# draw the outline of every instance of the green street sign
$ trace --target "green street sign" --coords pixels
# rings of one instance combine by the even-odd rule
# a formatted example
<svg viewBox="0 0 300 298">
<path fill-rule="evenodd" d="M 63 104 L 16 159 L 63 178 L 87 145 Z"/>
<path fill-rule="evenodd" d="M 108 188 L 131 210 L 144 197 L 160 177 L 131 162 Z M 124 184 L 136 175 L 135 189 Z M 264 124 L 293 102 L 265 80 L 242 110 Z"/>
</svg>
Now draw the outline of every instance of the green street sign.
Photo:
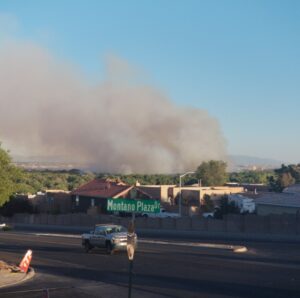
<svg viewBox="0 0 300 298">
<path fill-rule="evenodd" d="M 107 211 L 117 212 L 118 211 L 134 213 L 159 213 L 160 211 L 160 202 L 156 200 L 146 200 L 124 199 L 108 199 L 107 202 Z"/>
</svg>

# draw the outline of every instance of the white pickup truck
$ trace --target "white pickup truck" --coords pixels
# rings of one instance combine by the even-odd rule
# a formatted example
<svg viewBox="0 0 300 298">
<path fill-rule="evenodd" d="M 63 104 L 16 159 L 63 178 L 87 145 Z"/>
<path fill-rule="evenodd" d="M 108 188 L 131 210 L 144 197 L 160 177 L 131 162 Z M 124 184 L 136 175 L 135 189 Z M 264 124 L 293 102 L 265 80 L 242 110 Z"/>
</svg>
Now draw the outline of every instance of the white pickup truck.
<svg viewBox="0 0 300 298">
<path fill-rule="evenodd" d="M 180 216 L 180 214 L 179 213 L 167 212 L 165 209 L 161 208 L 159 213 L 142 213 L 142 217 L 157 218 L 179 218 Z"/>
<path fill-rule="evenodd" d="M 92 248 L 96 247 L 101 248 L 105 248 L 107 253 L 108 254 L 112 254 L 118 250 L 127 250 L 127 229 L 123 226 L 112 224 L 100 224 L 95 226 L 95 229 L 89 233 L 82 234 L 81 239 L 82 237 L 82 244 L 86 252 L 89 252 Z M 137 237 L 135 233 L 135 243 L 137 243 Z"/>
</svg>

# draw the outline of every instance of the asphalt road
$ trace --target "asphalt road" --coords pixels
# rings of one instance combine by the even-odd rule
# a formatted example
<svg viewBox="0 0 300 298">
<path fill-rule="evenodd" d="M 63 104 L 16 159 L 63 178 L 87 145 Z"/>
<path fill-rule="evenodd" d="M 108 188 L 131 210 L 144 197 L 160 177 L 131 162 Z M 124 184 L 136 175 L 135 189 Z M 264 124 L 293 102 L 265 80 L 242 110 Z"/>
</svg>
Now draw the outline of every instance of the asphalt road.
<svg viewBox="0 0 300 298">
<path fill-rule="evenodd" d="M 135 256 L 132 297 L 285 297 L 300 297 L 300 244 L 294 244 L 254 242 L 247 242 L 248 253 L 238 254 L 228 250 L 218 249 L 211 249 L 182 245 L 170 245 L 153 243 L 147 239 L 148 243 L 140 243 Z M 0 289 L 0 297 L 47 297 L 46 291 L 49 297 L 128 297 L 128 261 L 126 253 L 121 253 L 111 256 L 106 255 L 104 251 L 96 250 L 86 254 L 81 247 L 79 239 L 60 237 L 40 236 L 20 232 L 8 233 L 3 231 L 0 235 L 0 259 L 10 262 L 18 263 L 27 249 L 33 249 L 33 256 L 32 265 L 36 272 L 35 277 L 21 285 Z M 235 242 L 231 244 L 246 244 Z"/>
</svg>

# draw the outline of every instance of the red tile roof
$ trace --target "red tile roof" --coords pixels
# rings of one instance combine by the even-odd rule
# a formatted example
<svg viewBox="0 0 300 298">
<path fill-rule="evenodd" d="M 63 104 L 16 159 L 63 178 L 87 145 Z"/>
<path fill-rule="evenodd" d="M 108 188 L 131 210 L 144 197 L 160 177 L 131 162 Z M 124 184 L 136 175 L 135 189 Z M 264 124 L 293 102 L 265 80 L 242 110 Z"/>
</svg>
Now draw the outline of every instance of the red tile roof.
<svg viewBox="0 0 300 298">
<path fill-rule="evenodd" d="M 115 197 L 122 194 L 124 192 L 128 191 L 133 187 L 120 182 L 114 182 L 110 180 L 104 179 L 96 179 L 83 185 L 76 189 L 71 192 L 72 195 L 76 195 L 89 197 L 110 198 Z"/>
</svg>

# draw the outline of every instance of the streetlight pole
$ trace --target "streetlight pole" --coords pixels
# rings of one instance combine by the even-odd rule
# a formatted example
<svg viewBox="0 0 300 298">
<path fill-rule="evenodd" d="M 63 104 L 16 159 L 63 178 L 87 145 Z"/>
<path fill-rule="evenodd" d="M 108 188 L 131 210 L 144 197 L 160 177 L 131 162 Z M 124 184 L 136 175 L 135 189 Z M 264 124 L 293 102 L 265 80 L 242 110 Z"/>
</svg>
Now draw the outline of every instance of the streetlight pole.
<svg viewBox="0 0 300 298">
<path fill-rule="evenodd" d="M 187 172 L 179 176 L 179 189 L 180 193 L 179 200 L 179 214 L 181 217 L 182 213 L 182 199 L 181 184 L 181 179 L 185 176 L 189 174 L 193 174 L 196 172 L 189 171 L 191 172 Z"/>
</svg>

